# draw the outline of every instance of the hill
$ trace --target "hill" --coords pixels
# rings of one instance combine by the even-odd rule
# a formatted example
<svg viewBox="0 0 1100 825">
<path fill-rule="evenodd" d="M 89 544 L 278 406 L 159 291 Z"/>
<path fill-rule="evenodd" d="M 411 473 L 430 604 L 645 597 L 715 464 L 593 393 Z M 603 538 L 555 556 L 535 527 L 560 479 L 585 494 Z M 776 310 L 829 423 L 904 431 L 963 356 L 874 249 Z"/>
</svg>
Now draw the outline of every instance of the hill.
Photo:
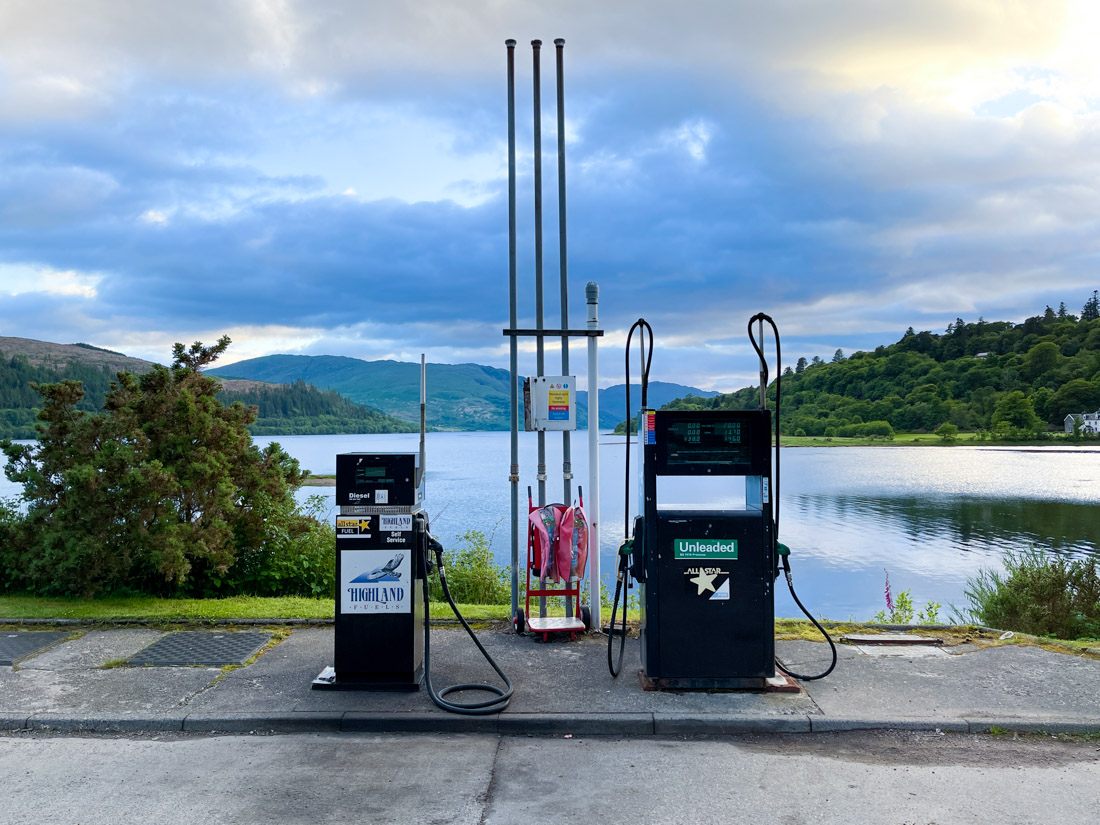
<svg viewBox="0 0 1100 825">
<path fill-rule="evenodd" d="M 1078 317 L 1067 312 L 1064 304 L 1018 323 L 956 320 L 941 334 L 910 329 L 896 343 L 846 357 L 839 350 L 831 362 L 801 358 L 781 376 L 783 434 L 792 435 L 872 435 L 884 432 L 884 424 L 894 431 L 931 431 L 948 422 L 962 430 L 991 430 L 1009 437 L 1025 437 L 1050 429 L 1062 430 L 1066 415 L 1100 409 L 1100 302 L 1095 291 Z M 670 403 L 667 408 L 694 409 L 745 409 L 757 406 L 758 388 L 750 387 L 707 400 L 683 398 Z M 768 393 L 774 402 L 774 381 Z"/>
<path fill-rule="evenodd" d="M 211 375 L 275 382 L 302 380 L 321 388 L 333 390 L 356 402 L 408 420 L 419 420 L 419 364 L 386 360 L 371 361 L 339 356 L 271 355 L 208 370 Z M 431 364 L 427 366 L 428 395 L 427 418 L 432 429 L 463 430 L 502 430 L 510 427 L 509 371 L 476 364 Z M 600 390 L 601 427 L 611 428 L 622 419 L 625 384 Z M 655 382 L 649 386 L 654 403 L 663 403 L 691 393 L 701 397 L 710 397 L 718 394 L 676 384 Z M 587 392 L 578 392 L 578 425 L 587 427 Z M 637 385 L 631 392 L 638 398 Z"/>
<path fill-rule="evenodd" d="M 65 345 L 31 339 L 4 337 L 0 339 L 0 438 L 35 438 L 36 415 L 42 400 L 31 384 L 53 383 L 65 379 L 82 381 L 86 394 L 78 407 L 89 412 L 100 411 L 106 393 L 117 372 L 126 371 L 141 374 L 153 368 L 155 363 L 85 344 Z M 417 429 L 412 424 L 353 403 L 333 392 L 319 390 L 302 382 L 283 385 L 250 380 L 223 380 L 222 402 L 229 404 L 239 402 L 258 407 L 259 416 L 251 428 L 253 434 L 271 434 L 407 432 Z"/>
</svg>

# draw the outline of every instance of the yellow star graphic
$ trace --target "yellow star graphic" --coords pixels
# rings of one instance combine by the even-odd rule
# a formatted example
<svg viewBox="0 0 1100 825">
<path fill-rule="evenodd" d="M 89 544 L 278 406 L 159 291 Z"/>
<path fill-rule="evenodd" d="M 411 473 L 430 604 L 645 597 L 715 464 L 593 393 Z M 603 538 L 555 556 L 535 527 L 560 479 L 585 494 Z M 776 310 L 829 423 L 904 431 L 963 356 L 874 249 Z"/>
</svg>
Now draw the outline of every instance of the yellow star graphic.
<svg viewBox="0 0 1100 825">
<path fill-rule="evenodd" d="M 697 595 L 701 595 L 707 591 L 716 592 L 714 581 L 718 574 L 711 574 L 701 571 L 689 581 L 697 585 L 698 589 Z"/>
</svg>

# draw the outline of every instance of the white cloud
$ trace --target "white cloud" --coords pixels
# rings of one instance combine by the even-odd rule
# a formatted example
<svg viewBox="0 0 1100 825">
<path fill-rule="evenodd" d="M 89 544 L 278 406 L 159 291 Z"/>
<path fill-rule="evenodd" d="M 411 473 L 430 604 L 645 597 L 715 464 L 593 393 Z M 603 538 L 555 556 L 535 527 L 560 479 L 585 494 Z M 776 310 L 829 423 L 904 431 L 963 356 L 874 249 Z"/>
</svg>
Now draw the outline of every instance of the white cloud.
<svg viewBox="0 0 1100 825">
<path fill-rule="evenodd" d="M 66 296 L 93 299 L 98 295 L 98 286 L 104 277 L 98 274 L 84 273 L 71 270 L 60 271 L 47 268 L 23 265 L 0 264 L 0 292 L 6 292 L 10 297 L 30 293 L 43 293 L 55 296 Z"/>
</svg>

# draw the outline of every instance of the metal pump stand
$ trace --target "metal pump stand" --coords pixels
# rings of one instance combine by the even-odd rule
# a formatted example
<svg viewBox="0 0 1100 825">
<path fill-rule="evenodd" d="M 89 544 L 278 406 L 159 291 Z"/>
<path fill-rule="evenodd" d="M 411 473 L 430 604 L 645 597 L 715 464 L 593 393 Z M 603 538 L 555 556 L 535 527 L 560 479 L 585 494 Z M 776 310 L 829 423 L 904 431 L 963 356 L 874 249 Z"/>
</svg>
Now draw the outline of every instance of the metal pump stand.
<svg viewBox="0 0 1100 825">
<path fill-rule="evenodd" d="M 544 376 L 544 338 L 560 336 L 562 351 L 562 375 L 569 375 L 569 338 L 584 337 L 589 339 L 588 393 L 589 397 L 589 538 L 595 544 L 590 553 L 590 606 L 593 625 L 599 627 L 599 502 L 598 461 L 592 438 L 598 438 L 598 377 L 595 339 L 604 335 L 597 322 L 598 287 L 593 281 L 587 285 L 588 321 L 586 329 L 569 329 L 566 224 L 563 58 L 564 39 L 556 39 L 559 246 L 561 311 L 561 329 L 544 329 L 543 301 L 542 184 L 540 40 L 532 40 L 534 91 L 534 214 L 536 327 L 532 329 L 518 327 L 517 298 L 517 262 L 515 94 L 515 40 L 507 40 L 509 248 L 509 327 L 502 332 L 509 338 L 510 364 L 511 438 L 510 489 L 511 525 L 511 616 L 515 623 L 519 615 L 519 574 L 521 533 L 518 446 L 519 418 L 518 379 L 518 339 L 522 337 L 536 338 L 537 377 Z M 538 506 L 546 505 L 546 469 L 545 432 L 538 431 Z M 570 432 L 563 432 L 563 491 L 565 504 L 570 502 L 572 473 Z M 540 613 L 545 616 L 545 599 L 540 597 Z"/>
</svg>

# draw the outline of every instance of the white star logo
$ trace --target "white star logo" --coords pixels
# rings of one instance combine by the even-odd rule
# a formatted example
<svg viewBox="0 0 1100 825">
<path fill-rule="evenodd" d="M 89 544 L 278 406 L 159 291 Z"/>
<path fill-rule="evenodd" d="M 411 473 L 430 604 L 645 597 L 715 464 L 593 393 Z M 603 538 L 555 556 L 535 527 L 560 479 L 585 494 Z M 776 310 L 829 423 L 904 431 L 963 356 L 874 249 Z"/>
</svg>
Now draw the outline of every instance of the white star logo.
<svg viewBox="0 0 1100 825">
<path fill-rule="evenodd" d="M 701 570 L 695 577 L 688 580 L 697 585 L 698 589 L 697 595 L 701 595 L 706 591 L 715 592 L 714 580 L 716 579 L 718 574 L 708 573 Z"/>
</svg>

